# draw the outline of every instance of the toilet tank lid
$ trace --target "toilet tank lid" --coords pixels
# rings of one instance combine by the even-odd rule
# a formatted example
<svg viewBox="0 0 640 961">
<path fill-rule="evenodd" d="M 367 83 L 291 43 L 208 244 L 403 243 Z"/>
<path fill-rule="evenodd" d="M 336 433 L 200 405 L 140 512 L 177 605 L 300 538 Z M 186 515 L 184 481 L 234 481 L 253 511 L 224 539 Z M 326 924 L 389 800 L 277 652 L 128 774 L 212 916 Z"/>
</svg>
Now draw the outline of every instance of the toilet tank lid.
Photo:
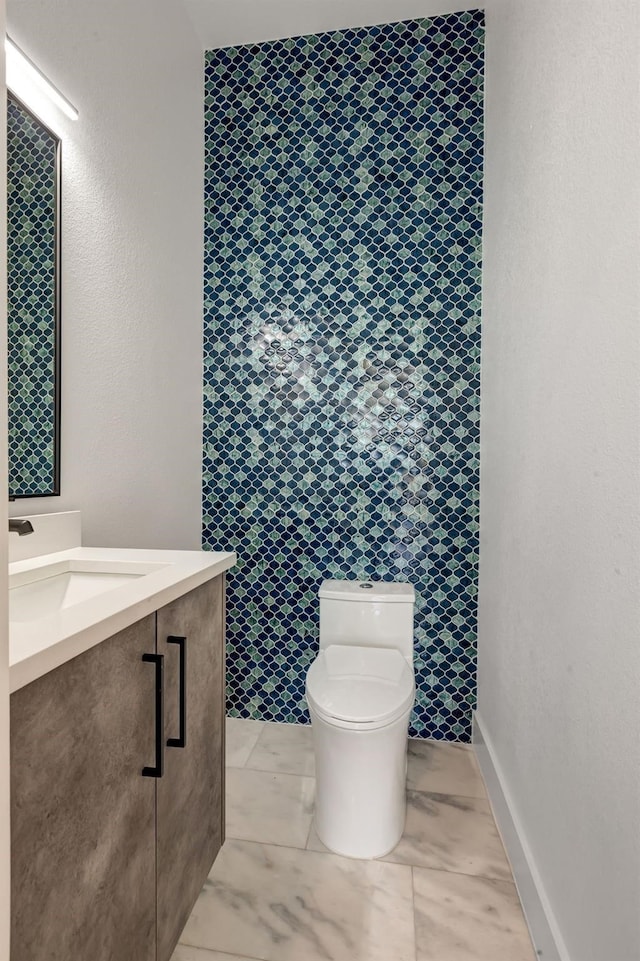
<svg viewBox="0 0 640 961">
<path fill-rule="evenodd" d="M 415 593 L 412 585 L 405 583 L 374 581 L 346 580 L 324 580 L 319 588 L 319 597 L 323 599 L 330 599 L 359 602 L 366 600 L 381 603 L 415 603 Z"/>
</svg>

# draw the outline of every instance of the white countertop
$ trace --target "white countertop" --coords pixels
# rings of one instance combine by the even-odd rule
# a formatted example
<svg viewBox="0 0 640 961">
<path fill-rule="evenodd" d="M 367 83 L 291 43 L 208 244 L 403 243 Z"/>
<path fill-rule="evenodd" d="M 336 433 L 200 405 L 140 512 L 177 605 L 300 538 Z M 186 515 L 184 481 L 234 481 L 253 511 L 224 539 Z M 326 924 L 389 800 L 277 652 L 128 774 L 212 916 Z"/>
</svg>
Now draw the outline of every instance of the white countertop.
<svg viewBox="0 0 640 961">
<path fill-rule="evenodd" d="M 162 568 L 44 618 L 26 623 L 10 623 L 10 690 L 15 691 L 132 624 L 232 567 L 237 560 L 234 552 L 179 551 L 73 547 L 68 549 L 9 564 L 9 575 L 71 559 L 86 561 L 118 561 L 163 564 Z"/>
</svg>

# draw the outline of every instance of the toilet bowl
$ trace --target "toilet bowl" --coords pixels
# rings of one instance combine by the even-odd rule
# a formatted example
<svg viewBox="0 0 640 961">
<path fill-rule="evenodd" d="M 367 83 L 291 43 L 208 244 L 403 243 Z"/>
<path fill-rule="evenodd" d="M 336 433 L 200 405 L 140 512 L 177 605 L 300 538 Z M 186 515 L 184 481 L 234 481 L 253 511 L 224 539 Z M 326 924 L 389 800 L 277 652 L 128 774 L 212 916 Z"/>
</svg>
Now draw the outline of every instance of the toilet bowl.
<svg viewBox="0 0 640 961">
<path fill-rule="evenodd" d="M 413 588 L 408 584 L 350 581 L 324 581 L 320 590 L 320 651 L 307 673 L 306 694 L 311 719 L 316 765 L 315 829 L 320 839 L 331 851 L 354 858 L 376 858 L 388 853 L 396 846 L 403 832 L 406 808 L 406 760 L 409 719 L 415 698 L 413 663 Z"/>
</svg>

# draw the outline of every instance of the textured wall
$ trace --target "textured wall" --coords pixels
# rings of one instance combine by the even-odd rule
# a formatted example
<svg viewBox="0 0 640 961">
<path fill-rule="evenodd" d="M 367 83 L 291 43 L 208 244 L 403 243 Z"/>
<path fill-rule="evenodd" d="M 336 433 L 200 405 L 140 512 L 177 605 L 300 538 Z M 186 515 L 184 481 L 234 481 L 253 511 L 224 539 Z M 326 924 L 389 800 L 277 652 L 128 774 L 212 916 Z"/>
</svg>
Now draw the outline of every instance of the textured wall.
<svg viewBox="0 0 640 961">
<path fill-rule="evenodd" d="M 108 546 L 198 548 L 201 528 L 202 224 L 202 54 L 184 9 L 172 0 L 112 0 L 105 4 L 73 0 L 10 0 L 8 12 L 8 32 L 80 110 L 79 120 L 43 117 L 62 138 L 62 297 L 63 309 L 61 498 L 31 502 L 30 512 L 82 509 L 85 542 Z"/>
<path fill-rule="evenodd" d="M 470 13 L 209 52 L 206 59 L 205 444 L 204 542 L 213 550 L 234 542 L 241 560 L 229 579 L 229 706 L 232 713 L 285 720 L 305 719 L 304 678 L 317 649 L 317 591 L 321 578 L 355 576 L 412 581 L 418 593 L 415 636 L 418 691 L 413 731 L 442 738 L 468 739 L 475 691 L 483 16 Z"/>
<path fill-rule="evenodd" d="M 483 319 L 481 539 L 480 564 L 479 710 L 555 927 L 565 944 L 562 961 L 633 961 L 640 957 L 640 698 L 640 516 L 640 142 L 640 6 L 633 0 L 600 3 L 577 0 L 495 3 L 488 14 L 486 201 Z"/>
<path fill-rule="evenodd" d="M 9 493 L 22 495 L 53 492 L 57 486 L 55 441 L 56 437 L 55 362 L 57 353 L 56 322 L 57 298 L 56 268 L 58 227 L 58 138 L 10 96 L 7 103 L 7 197 L 8 337 L 9 394 L 8 399 L 9 451 Z"/>
</svg>

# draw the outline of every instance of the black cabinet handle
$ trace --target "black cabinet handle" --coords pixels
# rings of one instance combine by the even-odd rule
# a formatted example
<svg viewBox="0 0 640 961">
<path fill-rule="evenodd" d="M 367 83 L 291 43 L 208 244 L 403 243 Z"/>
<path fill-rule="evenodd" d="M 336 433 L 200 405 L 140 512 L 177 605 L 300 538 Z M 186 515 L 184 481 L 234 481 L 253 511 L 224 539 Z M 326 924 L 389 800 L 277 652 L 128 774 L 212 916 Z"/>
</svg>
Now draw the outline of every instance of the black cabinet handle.
<svg viewBox="0 0 640 961">
<path fill-rule="evenodd" d="M 141 661 L 155 664 L 155 767 L 145 766 L 142 771 L 142 776 L 159 778 L 163 777 L 164 757 L 164 695 L 163 691 L 164 655 L 144 653 Z"/>
<path fill-rule="evenodd" d="M 178 645 L 179 649 L 179 737 L 171 737 L 167 739 L 167 746 L 172 747 L 184 748 L 186 745 L 186 644 L 187 638 L 183 636 L 167 636 L 167 643 Z"/>
</svg>

